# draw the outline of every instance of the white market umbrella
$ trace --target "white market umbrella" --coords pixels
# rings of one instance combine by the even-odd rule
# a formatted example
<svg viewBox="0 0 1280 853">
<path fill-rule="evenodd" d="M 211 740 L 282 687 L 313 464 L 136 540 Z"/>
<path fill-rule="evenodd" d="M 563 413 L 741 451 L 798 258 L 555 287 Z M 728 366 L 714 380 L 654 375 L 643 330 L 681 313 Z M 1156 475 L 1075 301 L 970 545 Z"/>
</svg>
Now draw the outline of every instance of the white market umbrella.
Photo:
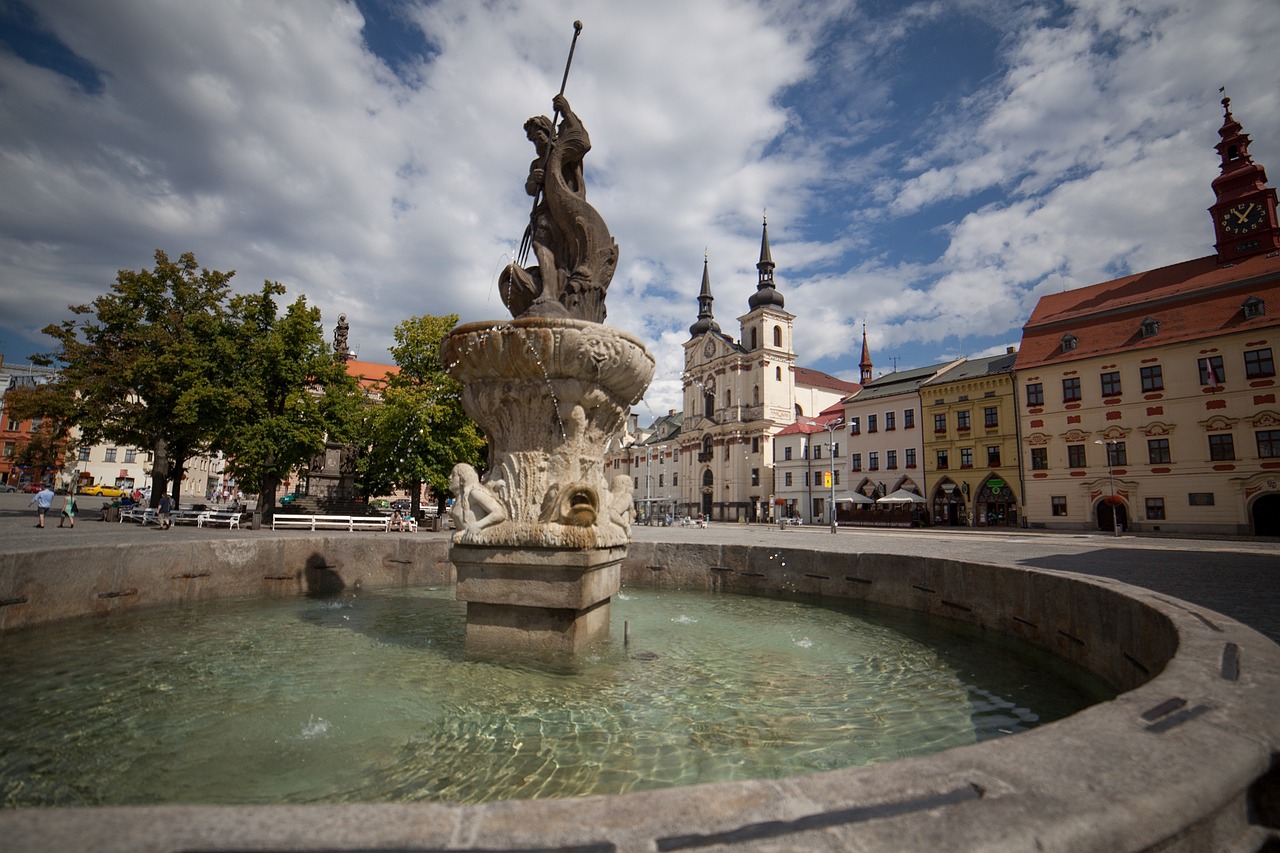
<svg viewBox="0 0 1280 853">
<path fill-rule="evenodd" d="M 873 504 L 874 500 L 860 493 L 846 493 L 835 497 L 835 503 Z"/>
<path fill-rule="evenodd" d="M 876 503 L 889 504 L 921 504 L 926 503 L 926 499 L 921 496 L 903 489 L 899 489 L 885 496 L 878 499 Z"/>
</svg>

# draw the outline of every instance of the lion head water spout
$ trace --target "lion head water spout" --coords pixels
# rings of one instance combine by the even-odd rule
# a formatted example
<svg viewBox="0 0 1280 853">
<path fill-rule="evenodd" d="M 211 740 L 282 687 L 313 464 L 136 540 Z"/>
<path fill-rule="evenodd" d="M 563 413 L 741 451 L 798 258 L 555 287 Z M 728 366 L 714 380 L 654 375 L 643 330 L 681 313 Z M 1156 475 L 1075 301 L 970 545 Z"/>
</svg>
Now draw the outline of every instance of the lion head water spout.
<svg viewBox="0 0 1280 853">
<path fill-rule="evenodd" d="M 539 263 L 526 269 L 514 263 L 501 275 L 500 290 L 515 319 L 508 323 L 478 322 L 458 327 L 446 340 L 441 353 L 449 373 L 463 385 L 462 406 L 488 435 L 490 470 L 483 475 L 463 464 L 453 471 L 455 535 L 449 557 L 458 570 L 457 598 L 467 602 L 467 649 L 571 654 L 608 632 L 610 598 L 619 590 L 619 567 L 630 538 L 632 484 L 629 477 L 607 478 L 602 457 L 607 439 L 621 427 L 629 407 L 642 396 L 653 374 L 654 360 L 637 338 L 603 325 L 605 293 L 616 265 L 618 249 L 599 214 L 585 202 L 582 158 L 591 146 L 584 127 L 561 93 L 554 102 L 560 125 L 542 115 L 529 120 L 525 127 L 538 152 L 525 187 L 535 201 L 527 238 Z"/>
</svg>

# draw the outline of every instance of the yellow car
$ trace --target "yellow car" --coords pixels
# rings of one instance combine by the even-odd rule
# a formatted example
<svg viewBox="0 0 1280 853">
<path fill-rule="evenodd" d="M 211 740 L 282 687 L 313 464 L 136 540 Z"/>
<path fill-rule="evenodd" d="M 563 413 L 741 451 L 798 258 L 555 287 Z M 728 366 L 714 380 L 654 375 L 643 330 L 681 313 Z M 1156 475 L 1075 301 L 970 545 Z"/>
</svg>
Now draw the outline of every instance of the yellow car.
<svg viewBox="0 0 1280 853">
<path fill-rule="evenodd" d="M 110 497 L 121 497 L 124 493 L 122 489 L 104 484 L 94 484 L 79 490 L 80 495 Z"/>
</svg>

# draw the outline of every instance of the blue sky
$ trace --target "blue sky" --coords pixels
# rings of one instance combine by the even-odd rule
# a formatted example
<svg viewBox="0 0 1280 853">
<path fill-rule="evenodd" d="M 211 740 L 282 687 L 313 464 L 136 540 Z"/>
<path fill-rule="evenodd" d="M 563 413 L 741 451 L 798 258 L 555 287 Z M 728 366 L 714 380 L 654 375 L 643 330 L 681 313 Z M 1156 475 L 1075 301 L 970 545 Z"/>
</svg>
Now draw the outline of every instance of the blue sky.
<svg viewBox="0 0 1280 853">
<path fill-rule="evenodd" d="M 1014 343 L 1038 296 L 1212 253 L 1211 195 L 1224 84 L 1259 162 L 1280 171 L 1280 4 L 1272 0 L 1153 0 L 846 2 L 707 0 L 471 2 L 224 0 L 218 2 L 0 0 L 0 351 L 13 363 L 50 346 L 38 330 L 109 288 L 118 269 L 150 266 L 154 249 L 194 253 L 203 266 L 236 272 L 235 287 L 253 291 L 270 278 L 322 307 L 327 328 L 346 312 L 360 359 L 386 362 L 395 324 L 411 315 L 457 313 L 466 321 L 506 318 L 495 279 L 518 245 L 530 206 L 522 185 L 531 150 L 521 128 L 527 116 L 551 112 L 576 18 L 584 22 L 566 92 L 595 145 L 586 162 L 589 196 L 621 245 L 620 265 L 608 295 L 609 323 L 641 336 L 659 362 L 640 420 L 679 406 L 683 342 L 696 315 L 704 252 L 710 261 L 716 320 L 732 335 L 754 289 L 762 215 L 767 209 L 778 287 L 795 315 L 799 363 L 854 380 L 864 321 L 877 373 L 994 352 Z"/>
</svg>

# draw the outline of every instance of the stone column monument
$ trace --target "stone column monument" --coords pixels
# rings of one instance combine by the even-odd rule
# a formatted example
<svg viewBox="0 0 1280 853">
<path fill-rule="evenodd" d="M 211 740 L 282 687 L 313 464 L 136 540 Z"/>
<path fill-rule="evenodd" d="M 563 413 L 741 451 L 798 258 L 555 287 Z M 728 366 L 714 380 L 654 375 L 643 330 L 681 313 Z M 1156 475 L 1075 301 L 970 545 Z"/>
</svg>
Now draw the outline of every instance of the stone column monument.
<svg viewBox="0 0 1280 853">
<path fill-rule="evenodd" d="M 591 144 L 581 122 L 561 93 L 553 101 L 560 122 L 537 115 L 524 126 L 537 152 L 525 188 L 534 201 L 526 242 L 537 263 L 511 265 L 500 275 L 500 292 L 514 320 L 473 323 L 456 327 L 441 348 L 446 370 L 463 385 L 462 406 L 488 435 L 490 468 L 483 476 L 466 464 L 456 466 L 451 477 L 456 527 L 449 557 L 457 569 L 457 599 L 467 602 L 466 644 L 469 651 L 523 652 L 543 657 L 576 653 L 608 632 L 610 598 L 619 590 L 619 566 L 631 535 L 632 481 L 628 475 L 609 476 L 602 459 L 606 442 L 622 425 L 630 407 L 643 395 L 652 377 L 655 361 L 637 338 L 604 325 L 606 292 L 617 263 L 618 249 L 600 215 L 586 202 L 582 161 Z"/>
</svg>

